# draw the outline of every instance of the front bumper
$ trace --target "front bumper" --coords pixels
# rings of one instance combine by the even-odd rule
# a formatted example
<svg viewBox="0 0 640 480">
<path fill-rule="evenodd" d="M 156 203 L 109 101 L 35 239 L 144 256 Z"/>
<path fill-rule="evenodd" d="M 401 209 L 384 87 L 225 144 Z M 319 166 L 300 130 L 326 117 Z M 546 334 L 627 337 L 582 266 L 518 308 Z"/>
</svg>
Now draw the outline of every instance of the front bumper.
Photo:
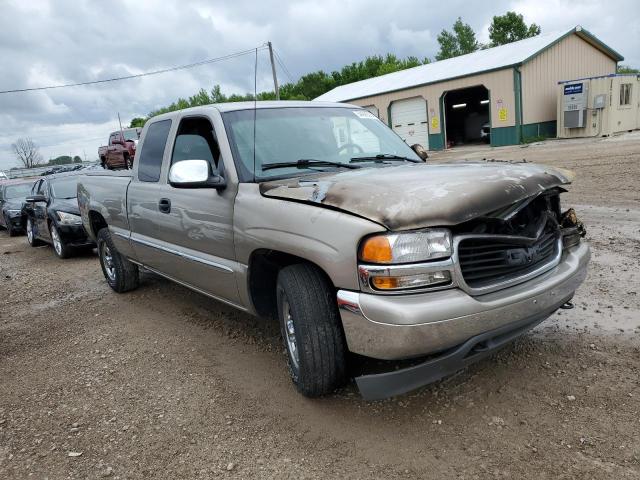
<svg viewBox="0 0 640 480">
<path fill-rule="evenodd" d="M 591 251 L 586 241 L 564 252 L 562 259 L 556 267 L 526 282 L 488 294 L 471 296 L 459 289 L 451 289 L 426 293 L 395 296 L 376 295 L 342 290 L 338 291 L 338 303 L 348 348 L 352 352 L 374 358 L 388 360 L 404 359 L 434 354 L 462 344 L 473 337 L 504 327 L 526 324 L 546 318 L 571 298 L 578 287 L 585 279 Z"/>
<path fill-rule="evenodd" d="M 81 247 L 94 245 L 94 242 L 88 237 L 83 225 L 64 225 L 60 224 L 57 226 L 60 235 L 64 243 L 73 247 Z"/>
<path fill-rule="evenodd" d="M 8 223 L 6 226 L 7 228 L 11 228 L 14 230 L 23 230 L 24 228 L 23 224 L 22 223 L 22 217 L 20 213 L 17 213 L 13 214 L 9 214 L 7 217 Z"/>
</svg>

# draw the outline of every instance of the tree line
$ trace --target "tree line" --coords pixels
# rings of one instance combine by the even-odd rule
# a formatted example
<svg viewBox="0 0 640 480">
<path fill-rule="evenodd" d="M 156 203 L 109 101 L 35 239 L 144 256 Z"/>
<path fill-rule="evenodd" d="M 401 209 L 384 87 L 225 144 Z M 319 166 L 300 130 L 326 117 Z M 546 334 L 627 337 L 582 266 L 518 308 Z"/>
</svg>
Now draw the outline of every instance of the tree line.
<svg viewBox="0 0 640 480">
<path fill-rule="evenodd" d="M 368 56 L 361 61 L 350 64 L 330 73 L 320 70 L 303 75 L 298 81 L 283 84 L 280 88 L 280 99 L 285 100 L 311 100 L 339 86 L 374 77 L 430 63 L 429 57 L 420 59 L 414 56 L 399 58 L 393 54 Z M 439 50 L 435 58 L 438 61 L 470 53 L 480 49 L 502 45 L 534 36 L 540 34 L 541 28 L 534 23 L 527 25 L 522 15 L 510 10 L 503 15 L 493 17 L 489 30 L 490 43 L 485 45 L 477 40 L 475 31 L 459 17 L 450 30 L 443 29 L 438 36 Z M 168 106 L 150 112 L 146 118 L 135 117 L 131 122 L 130 127 L 142 127 L 148 118 L 165 113 L 186 108 L 224 102 L 253 101 L 255 96 L 251 93 L 225 95 L 217 84 L 209 91 L 203 89 L 188 98 L 180 98 Z M 275 100 L 275 91 L 266 91 L 257 93 L 256 100 Z"/>
</svg>

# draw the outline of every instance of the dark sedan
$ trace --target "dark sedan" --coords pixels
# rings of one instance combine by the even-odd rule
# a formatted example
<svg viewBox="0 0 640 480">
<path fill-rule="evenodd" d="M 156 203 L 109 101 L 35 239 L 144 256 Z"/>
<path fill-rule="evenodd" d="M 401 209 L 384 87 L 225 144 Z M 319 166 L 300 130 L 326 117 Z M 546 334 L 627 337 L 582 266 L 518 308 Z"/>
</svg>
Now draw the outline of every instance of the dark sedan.
<svg viewBox="0 0 640 480">
<path fill-rule="evenodd" d="M 0 226 L 4 227 L 10 236 L 15 236 L 24 231 L 25 224 L 23 224 L 21 211 L 26 197 L 30 194 L 35 178 L 29 179 L 11 180 L 0 183 Z"/>
<path fill-rule="evenodd" d="M 83 226 L 77 202 L 77 185 L 80 175 L 73 173 L 63 173 L 42 178 L 34 184 L 31 193 L 27 198 L 23 209 L 26 220 L 27 239 L 31 246 L 37 246 L 43 242 L 51 244 L 58 258 L 68 258 L 75 249 L 94 246 L 93 242 L 88 238 Z"/>
</svg>

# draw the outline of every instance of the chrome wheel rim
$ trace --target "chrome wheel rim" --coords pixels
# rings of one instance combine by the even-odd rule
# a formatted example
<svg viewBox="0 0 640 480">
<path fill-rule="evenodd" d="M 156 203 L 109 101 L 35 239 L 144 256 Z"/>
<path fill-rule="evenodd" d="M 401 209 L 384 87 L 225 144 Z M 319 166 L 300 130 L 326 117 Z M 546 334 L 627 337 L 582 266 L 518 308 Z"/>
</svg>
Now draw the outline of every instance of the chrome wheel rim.
<svg viewBox="0 0 640 480">
<path fill-rule="evenodd" d="M 101 255 L 104 267 L 105 272 L 109 280 L 114 281 L 116 276 L 114 263 L 112 254 L 108 246 L 105 244 L 102 248 Z"/>
<path fill-rule="evenodd" d="M 297 343 L 295 335 L 295 325 L 292 316 L 290 306 L 286 298 L 283 303 L 284 327 L 287 346 L 292 365 L 297 370 L 299 367 L 299 352 L 297 347 Z"/>
<path fill-rule="evenodd" d="M 32 224 L 31 219 L 28 219 L 27 222 L 27 235 L 28 241 L 30 244 L 33 243 L 33 235 Z"/>
<path fill-rule="evenodd" d="M 51 234 L 54 247 L 55 250 L 58 255 L 61 255 L 62 251 L 62 243 L 58 232 L 56 227 L 52 226 L 51 230 Z"/>
</svg>

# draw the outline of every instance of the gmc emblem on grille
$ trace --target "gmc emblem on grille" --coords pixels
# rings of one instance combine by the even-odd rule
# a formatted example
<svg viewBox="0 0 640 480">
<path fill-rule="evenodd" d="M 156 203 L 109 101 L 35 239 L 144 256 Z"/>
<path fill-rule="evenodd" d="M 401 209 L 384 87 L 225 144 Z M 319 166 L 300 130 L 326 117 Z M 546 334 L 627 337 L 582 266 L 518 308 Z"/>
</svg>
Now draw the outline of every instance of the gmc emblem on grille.
<svg viewBox="0 0 640 480">
<path fill-rule="evenodd" d="M 512 266 L 522 266 L 534 263 L 539 260 L 541 256 L 539 250 L 538 246 L 533 246 L 529 248 L 522 248 L 510 249 L 506 251 L 507 259 L 507 263 Z"/>
</svg>

